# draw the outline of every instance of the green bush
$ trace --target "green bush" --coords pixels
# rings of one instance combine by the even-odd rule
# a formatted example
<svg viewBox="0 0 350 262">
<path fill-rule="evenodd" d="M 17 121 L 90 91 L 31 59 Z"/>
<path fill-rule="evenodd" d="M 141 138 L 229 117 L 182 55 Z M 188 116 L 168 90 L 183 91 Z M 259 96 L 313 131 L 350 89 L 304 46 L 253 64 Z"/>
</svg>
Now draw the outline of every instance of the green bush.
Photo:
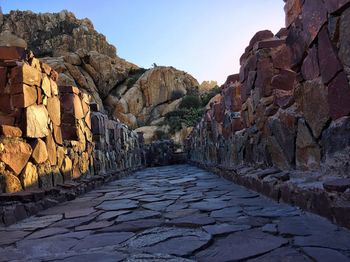
<svg viewBox="0 0 350 262">
<path fill-rule="evenodd" d="M 178 131 L 182 129 L 183 126 L 190 127 L 192 127 L 196 125 L 200 120 L 204 112 L 204 109 L 200 108 L 183 108 L 168 113 L 165 117 L 166 117 L 164 124 L 169 125 L 171 134 L 173 134 Z"/>
<path fill-rule="evenodd" d="M 221 91 L 219 86 L 217 86 L 213 88 L 207 92 L 201 95 L 202 106 L 205 107 L 213 97 L 220 93 L 220 91 Z"/>
<path fill-rule="evenodd" d="M 181 102 L 179 106 L 180 109 L 185 109 L 183 108 L 190 109 L 190 108 L 199 109 L 201 106 L 201 101 L 199 97 L 197 96 L 190 95 L 186 95 Z"/>
</svg>

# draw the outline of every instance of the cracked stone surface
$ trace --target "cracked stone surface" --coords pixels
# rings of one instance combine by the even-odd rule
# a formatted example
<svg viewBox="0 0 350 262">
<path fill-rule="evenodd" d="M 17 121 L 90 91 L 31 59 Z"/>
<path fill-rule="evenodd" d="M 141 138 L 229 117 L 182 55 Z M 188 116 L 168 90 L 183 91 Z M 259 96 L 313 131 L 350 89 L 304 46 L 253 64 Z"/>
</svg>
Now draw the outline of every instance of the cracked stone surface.
<svg viewBox="0 0 350 262">
<path fill-rule="evenodd" d="M 140 171 L 129 177 L 109 183 L 74 200 L 43 211 L 37 215 L 10 226 L 0 228 L 0 261 L 127 261 L 132 262 L 155 261 L 185 262 L 196 261 L 350 261 L 350 231 L 333 224 L 325 219 L 285 204 L 275 202 L 249 190 L 218 177 L 211 173 L 189 165 L 170 166 L 151 168 Z"/>
</svg>

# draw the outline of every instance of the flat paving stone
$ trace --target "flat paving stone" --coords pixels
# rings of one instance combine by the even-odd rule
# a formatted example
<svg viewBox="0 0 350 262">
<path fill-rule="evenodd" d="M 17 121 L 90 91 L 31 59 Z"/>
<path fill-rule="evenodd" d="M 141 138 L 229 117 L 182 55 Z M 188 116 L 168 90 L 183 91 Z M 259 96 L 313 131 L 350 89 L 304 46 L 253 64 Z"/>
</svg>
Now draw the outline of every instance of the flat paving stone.
<svg viewBox="0 0 350 262">
<path fill-rule="evenodd" d="M 96 253 L 82 254 L 74 255 L 61 260 L 59 261 L 66 262 L 80 262 L 95 261 L 114 262 L 118 262 L 124 260 L 127 256 L 124 254 L 120 252 L 115 252 L 111 253 L 97 252 Z"/>
<path fill-rule="evenodd" d="M 149 168 L 103 186 L 73 200 L 41 212 L 37 215 L 8 227 L 0 227 L 0 262 L 13 260 L 18 262 L 37 261 L 122 261 L 137 262 L 154 261 L 158 262 L 223 261 L 284 261 L 288 262 L 301 261 L 349 261 L 350 253 L 350 231 L 331 223 L 327 220 L 282 203 L 277 203 L 250 190 L 225 180 L 199 168 L 187 165 L 170 166 Z"/>
<path fill-rule="evenodd" d="M 174 201 L 172 200 L 166 200 L 168 201 L 153 202 L 148 204 L 144 204 L 142 205 L 144 208 L 156 211 L 161 211 L 165 210 L 168 206 L 174 203 Z"/>
<path fill-rule="evenodd" d="M 129 221 L 123 222 L 113 226 L 111 226 L 97 231 L 100 233 L 101 232 L 138 232 L 138 231 L 156 227 L 159 227 L 163 225 L 164 221 L 160 219 L 139 219 L 141 220 Z"/>
<path fill-rule="evenodd" d="M 122 200 L 104 201 L 104 202 L 96 207 L 97 209 L 101 209 L 107 211 L 116 210 L 133 209 L 138 207 L 138 201 L 130 200 L 124 200 L 124 199 Z"/>
<path fill-rule="evenodd" d="M 90 235 L 85 238 L 81 240 L 80 240 L 78 244 L 74 246 L 73 250 L 81 250 L 94 248 L 118 245 L 134 236 L 134 234 L 130 232 L 119 232 L 115 233 L 104 233 L 92 235 Z"/>
<path fill-rule="evenodd" d="M 64 213 L 64 218 L 68 219 L 72 218 L 83 217 L 91 214 L 97 211 L 93 208 L 86 208 L 84 209 L 71 210 Z"/>
<path fill-rule="evenodd" d="M 212 235 L 219 235 L 246 230 L 251 229 L 251 226 L 247 225 L 237 225 L 227 224 L 223 223 L 225 224 L 219 224 L 203 226 L 203 229 L 207 232 Z"/>
<path fill-rule="evenodd" d="M 349 262 L 350 260 L 350 259 L 341 253 L 335 250 L 324 248 L 310 247 L 302 248 L 302 250 L 310 257 L 314 260 L 320 262 L 328 262 L 332 261 L 341 262 Z"/>
<path fill-rule="evenodd" d="M 192 215 L 191 215 L 179 218 L 176 218 L 165 223 L 168 224 L 166 225 L 181 227 L 198 227 L 215 223 L 215 219 L 212 218 L 205 214 L 194 214 Z"/>
<path fill-rule="evenodd" d="M 131 212 L 131 210 L 121 210 L 117 211 L 111 211 L 105 212 L 100 215 L 96 218 L 97 221 L 106 220 L 112 220 L 120 215 L 126 214 Z"/>
<path fill-rule="evenodd" d="M 118 222 L 122 222 L 136 220 L 147 218 L 157 217 L 161 216 L 161 213 L 156 211 L 145 210 L 141 210 L 139 211 L 135 211 L 128 214 L 122 215 L 121 215 L 115 220 Z"/>
<path fill-rule="evenodd" d="M 51 215 L 39 217 L 31 217 L 24 220 L 16 224 L 10 226 L 9 229 L 24 230 L 34 230 L 47 227 L 48 226 L 62 219 L 64 217 L 60 214 L 56 215 Z"/>
<path fill-rule="evenodd" d="M 26 239 L 35 239 L 47 237 L 55 235 L 55 236 L 58 235 L 66 233 L 70 232 L 69 231 L 69 230 L 65 228 L 58 228 L 52 227 L 50 228 L 46 228 L 42 230 L 37 231 L 29 235 Z"/>
<path fill-rule="evenodd" d="M 236 233 L 228 236 L 228 237 L 219 240 L 213 245 L 207 249 L 198 253 L 195 257 L 200 261 L 237 261 L 250 258 L 270 251 L 280 247 L 288 243 L 288 240 L 281 237 L 277 237 L 267 234 L 261 232 L 256 230 L 250 230 Z"/>
<path fill-rule="evenodd" d="M 279 262 L 312 262 L 312 260 L 297 250 L 293 249 L 289 247 L 281 247 L 257 258 L 247 260 L 247 261 L 252 262 L 272 262 L 270 261 Z M 328 262 L 336 261 L 338 260 L 328 260 Z"/>
</svg>

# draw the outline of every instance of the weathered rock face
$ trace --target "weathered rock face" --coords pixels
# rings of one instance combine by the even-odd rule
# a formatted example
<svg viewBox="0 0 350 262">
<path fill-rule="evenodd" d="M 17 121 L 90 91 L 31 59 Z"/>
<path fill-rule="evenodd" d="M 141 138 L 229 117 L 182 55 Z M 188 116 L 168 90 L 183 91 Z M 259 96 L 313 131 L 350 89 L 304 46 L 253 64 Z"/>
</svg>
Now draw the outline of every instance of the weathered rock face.
<svg viewBox="0 0 350 262">
<path fill-rule="evenodd" d="M 102 112 L 108 113 L 114 120 L 118 120 L 133 128 L 150 125 L 155 126 L 154 121 L 160 123 L 159 119 L 168 112 L 176 109 L 180 101 L 173 102 L 186 94 L 190 88 L 199 86 L 198 82 L 191 76 L 183 72 L 170 67 L 158 67 L 148 70 L 143 69 L 118 57 L 116 53 L 116 48 L 107 42 L 105 36 L 96 32 L 90 20 L 86 19 L 79 20 L 71 13 L 67 11 L 51 14 L 36 14 L 31 12 L 13 11 L 3 16 L 0 25 L 1 37 L 0 44 L 24 47 L 29 47 L 40 60 L 48 65 L 58 73 L 54 78 L 59 86 L 75 86 L 91 95 L 92 102 L 97 104 Z M 40 75 L 25 79 L 32 81 L 18 88 L 23 90 L 13 102 L 17 104 L 22 103 L 25 108 L 36 103 L 36 90 L 29 87 L 33 81 L 41 81 Z M 50 85 L 50 78 L 43 78 L 42 90 L 48 97 L 48 112 L 57 127 L 57 118 L 49 111 L 57 111 L 57 100 L 51 99 L 49 91 L 46 87 Z M 5 103 L 7 98 L 0 98 L 0 104 Z M 43 126 L 39 131 L 46 135 Z M 32 70 L 28 74 L 36 72 Z M 32 69 L 28 67 L 23 69 Z"/>
<path fill-rule="evenodd" d="M 124 92 L 120 91 L 118 94 L 121 99 L 113 99 L 113 93 L 106 101 L 107 106 L 110 108 L 115 116 L 120 119 L 126 119 L 125 121 L 134 128 L 150 125 L 150 123 L 159 119 L 169 112 L 177 109 L 181 101 L 180 99 L 187 94 L 190 90 L 199 86 L 198 82 L 190 75 L 182 71 L 177 70 L 172 67 L 160 67 L 160 66 L 149 70 L 142 74 L 137 80 L 129 89 L 125 88 Z"/>
<path fill-rule="evenodd" d="M 96 32 L 90 20 L 86 18 L 81 20 L 77 19 L 72 12 L 64 11 L 59 13 L 51 14 L 52 13 L 37 14 L 26 11 L 12 11 L 8 14 L 3 16 L 3 20 L 0 26 L 1 31 L 7 30 L 13 32 L 19 37 L 23 39 L 27 42 L 29 48 L 39 57 L 50 56 L 59 56 L 69 52 L 73 52 L 81 48 L 86 50 L 99 52 L 113 58 L 116 57 L 116 48 L 107 42 L 105 36 Z"/>
<path fill-rule="evenodd" d="M 58 72 L 58 85 L 66 86 L 68 85 L 77 86 L 92 95 L 92 100 L 103 108 L 102 101 L 116 85 L 125 80 L 128 75 L 130 69 L 135 69 L 139 67 L 122 59 L 117 56 L 115 47 L 109 44 L 104 36 L 95 31 L 90 20 L 86 19 L 79 20 L 71 13 L 67 11 L 63 11 L 59 13 L 54 13 L 36 14 L 31 12 L 13 11 L 8 14 L 3 16 L 3 20 L 0 26 L 2 45 L 9 45 L 30 48 L 34 53 L 38 57 L 52 68 Z M 43 79 L 43 90 L 45 90 L 45 82 L 49 81 L 48 77 L 47 79 Z"/>
<path fill-rule="evenodd" d="M 28 51 L 23 48 L 15 47 L 0 47 L 0 97 L 4 98 L 0 105 L 0 192 L 13 193 L 18 191 L 37 188 L 46 189 L 65 183 L 73 179 L 87 178 L 97 174 L 140 167 L 144 158 L 142 146 L 143 142 L 139 135 L 120 123 L 109 119 L 107 115 L 100 112 L 98 104 L 91 104 L 91 96 L 74 86 L 58 86 L 56 81 L 58 74 L 48 65 L 39 61 Z"/>
<path fill-rule="evenodd" d="M 275 166 L 284 170 L 293 169 L 322 171 L 325 175 L 348 176 L 349 150 L 350 143 L 347 134 L 350 110 L 350 72 L 348 60 L 349 40 L 347 27 L 350 13 L 349 1 L 333 1 L 317 2 L 310 0 L 287 0 L 285 5 L 286 17 L 286 28 L 275 35 L 268 31 L 261 31 L 254 36 L 242 57 L 239 77 L 230 77 L 222 87 L 221 95 L 212 103 L 188 141 L 190 158 L 196 162 L 223 166 L 227 168 L 244 164 L 259 167 Z"/>
</svg>

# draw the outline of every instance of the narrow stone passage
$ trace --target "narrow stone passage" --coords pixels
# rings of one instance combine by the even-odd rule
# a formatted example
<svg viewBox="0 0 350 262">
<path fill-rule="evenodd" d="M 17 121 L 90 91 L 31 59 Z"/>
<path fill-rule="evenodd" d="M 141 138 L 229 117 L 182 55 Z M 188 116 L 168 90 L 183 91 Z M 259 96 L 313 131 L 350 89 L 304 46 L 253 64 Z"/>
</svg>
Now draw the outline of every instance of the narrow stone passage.
<svg viewBox="0 0 350 262">
<path fill-rule="evenodd" d="M 0 261 L 189 261 L 235 261 L 239 260 L 262 261 L 350 261 L 350 232 L 333 224 L 322 218 L 302 211 L 289 205 L 277 203 L 246 189 L 216 176 L 208 172 L 189 165 L 176 165 L 163 167 L 149 168 L 121 180 L 115 181 L 74 200 L 44 211 L 38 215 L 6 228 L 0 228 Z"/>
</svg>

